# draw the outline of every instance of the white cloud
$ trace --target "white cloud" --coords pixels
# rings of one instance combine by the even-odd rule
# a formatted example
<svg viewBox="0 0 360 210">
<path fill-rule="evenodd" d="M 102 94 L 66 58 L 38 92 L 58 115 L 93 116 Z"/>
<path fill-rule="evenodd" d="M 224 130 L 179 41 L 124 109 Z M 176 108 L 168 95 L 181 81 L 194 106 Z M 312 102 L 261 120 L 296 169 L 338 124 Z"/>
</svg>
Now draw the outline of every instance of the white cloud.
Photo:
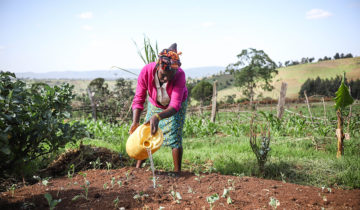
<svg viewBox="0 0 360 210">
<path fill-rule="evenodd" d="M 207 21 L 209 22 L 204 22 L 202 23 L 202 27 L 207 28 L 211 27 L 215 25 L 215 23 L 213 22 Z"/>
<path fill-rule="evenodd" d="M 82 19 L 91 19 L 93 17 L 93 13 L 91 12 L 84 12 L 78 15 L 78 17 Z"/>
<path fill-rule="evenodd" d="M 330 16 L 332 16 L 332 14 L 330 12 L 322 10 L 323 9 L 313 9 L 309 11 L 306 14 L 306 19 L 317 19 L 326 18 Z"/>
<path fill-rule="evenodd" d="M 93 27 L 88 25 L 83 25 L 82 28 L 83 30 L 90 31 L 94 28 Z"/>
</svg>

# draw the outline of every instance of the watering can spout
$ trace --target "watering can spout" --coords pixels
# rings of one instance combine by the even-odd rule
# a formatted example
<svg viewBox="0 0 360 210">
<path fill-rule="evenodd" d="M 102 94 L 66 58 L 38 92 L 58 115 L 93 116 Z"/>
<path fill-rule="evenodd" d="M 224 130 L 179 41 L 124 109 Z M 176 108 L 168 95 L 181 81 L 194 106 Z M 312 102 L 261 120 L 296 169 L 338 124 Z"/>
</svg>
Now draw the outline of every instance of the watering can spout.
<svg viewBox="0 0 360 210">
<path fill-rule="evenodd" d="M 150 149 L 152 154 L 158 150 L 161 146 L 163 142 L 163 134 L 160 128 L 158 128 L 158 131 L 153 135 L 151 135 L 151 131 L 150 126 L 148 123 L 147 125 L 143 124 L 138 127 L 129 137 L 126 144 L 126 150 L 129 156 L 135 159 L 139 160 L 143 160 L 147 158 L 148 158 L 148 154 L 147 150 L 149 150 Z"/>
</svg>

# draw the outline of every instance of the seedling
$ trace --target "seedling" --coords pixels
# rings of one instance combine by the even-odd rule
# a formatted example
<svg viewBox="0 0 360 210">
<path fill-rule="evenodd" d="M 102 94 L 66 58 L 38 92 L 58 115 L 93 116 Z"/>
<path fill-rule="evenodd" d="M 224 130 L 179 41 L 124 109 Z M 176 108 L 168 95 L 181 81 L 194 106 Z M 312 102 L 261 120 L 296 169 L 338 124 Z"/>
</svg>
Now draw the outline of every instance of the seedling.
<svg viewBox="0 0 360 210">
<path fill-rule="evenodd" d="M 118 196 L 113 202 L 115 207 L 115 209 L 117 209 L 119 201 L 119 200 Z"/>
<path fill-rule="evenodd" d="M 195 193 L 191 187 L 188 187 L 188 193 Z"/>
<path fill-rule="evenodd" d="M 61 202 L 61 199 L 56 200 L 55 198 L 53 201 L 51 194 L 48 193 L 47 192 L 44 196 L 48 202 L 50 209 L 51 210 L 53 210 L 57 204 Z"/>
<path fill-rule="evenodd" d="M 176 192 L 172 190 L 170 195 L 171 195 L 174 201 L 176 201 L 176 203 L 180 203 L 180 200 L 182 200 L 182 198 L 179 192 Z"/>
<path fill-rule="evenodd" d="M 112 177 L 111 182 L 111 187 L 113 188 L 115 184 L 115 177 Z"/>
<path fill-rule="evenodd" d="M 201 178 L 205 177 L 202 175 L 199 174 L 201 173 L 196 173 L 194 174 L 198 177 L 195 177 L 195 180 L 199 182 L 201 182 Z"/>
<path fill-rule="evenodd" d="M 138 194 L 134 195 L 134 197 L 133 198 L 138 201 L 140 199 L 143 197 L 148 197 L 149 195 L 148 194 L 144 194 L 143 190 L 142 192 L 141 190 Z"/>
<path fill-rule="evenodd" d="M 286 179 L 286 177 L 284 173 L 280 172 L 281 178 L 283 183 L 286 183 L 285 177 Z"/>
<path fill-rule="evenodd" d="M 105 190 L 108 189 L 107 183 L 104 183 L 103 187 Z"/>
<path fill-rule="evenodd" d="M 84 185 L 79 185 L 83 188 L 84 192 L 84 193 L 74 196 L 72 199 L 74 201 L 81 197 L 86 198 L 84 199 L 88 200 L 88 190 L 90 183 L 86 178 L 87 174 L 85 173 L 80 172 L 79 174 L 83 176 L 84 178 Z"/>
<path fill-rule="evenodd" d="M 14 192 L 16 188 L 16 184 L 12 184 L 10 188 L 9 189 L 11 192 L 12 197 L 14 197 Z"/>
<path fill-rule="evenodd" d="M 225 188 L 222 196 L 220 196 L 224 198 L 227 197 L 228 193 L 229 193 L 229 189 L 227 189 Z"/>
<path fill-rule="evenodd" d="M 119 185 L 119 189 L 122 185 L 122 183 L 119 179 L 119 181 L 117 181 L 117 184 Z"/>
<path fill-rule="evenodd" d="M 213 203 L 218 200 L 219 200 L 219 196 L 216 192 L 216 194 L 214 194 L 210 196 L 209 195 L 206 199 L 207 201 L 210 205 L 210 209 L 212 210 L 213 206 Z"/>
<path fill-rule="evenodd" d="M 232 203 L 232 200 L 230 196 L 227 198 L 227 203 L 230 204 Z"/>
<path fill-rule="evenodd" d="M 270 201 L 269 204 L 273 209 L 277 209 L 278 206 L 280 206 L 280 203 L 276 198 L 270 197 Z"/>
<path fill-rule="evenodd" d="M 130 172 L 130 170 L 128 170 L 125 174 L 127 182 L 129 180 Z"/>
<path fill-rule="evenodd" d="M 97 161 L 91 161 L 90 164 L 92 165 L 94 170 L 97 169 L 99 169 L 102 164 L 100 161 L 100 160 L 99 156 L 96 160 Z"/>
<path fill-rule="evenodd" d="M 68 175 L 67 173 L 68 178 L 72 179 L 75 172 L 75 168 L 74 164 L 72 164 L 71 163 L 70 168 L 68 171 Z"/>
<path fill-rule="evenodd" d="M 107 174 L 109 171 L 112 167 L 112 166 L 111 162 L 106 162 L 107 170 Z"/>
<path fill-rule="evenodd" d="M 42 179 L 38 176 L 33 176 L 33 178 L 37 180 L 43 184 L 44 186 L 48 186 L 46 185 L 48 184 L 50 179 L 51 179 L 51 177 L 47 177 L 43 179 Z"/>
</svg>

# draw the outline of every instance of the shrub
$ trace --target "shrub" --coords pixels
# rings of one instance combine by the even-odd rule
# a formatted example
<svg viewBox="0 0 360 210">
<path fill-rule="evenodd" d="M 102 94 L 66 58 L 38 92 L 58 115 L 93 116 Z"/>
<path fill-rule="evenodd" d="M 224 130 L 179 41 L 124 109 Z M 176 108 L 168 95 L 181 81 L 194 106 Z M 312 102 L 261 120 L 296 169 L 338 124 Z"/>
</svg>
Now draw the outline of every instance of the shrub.
<svg viewBox="0 0 360 210">
<path fill-rule="evenodd" d="M 70 102 L 73 97 L 72 91 L 73 87 L 68 84 L 64 84 L 59 87 L 57 86 L 51 87 L 45 84 L 38 83 L 28 86 L 22 80 L 17 80 L 14 73 L 0 71 L 0 157 L 2 161 L 0 163 L 0 173 L 7 174 L 22 171 L 26 164 L 46 154 L 50 154 L 66 144 L 75 140 L 85 135 L 85 128 L 77 122 L 71 124 L 64 122 L 64 119 L 70 117 L 69 111 L 71 110 Z"/>
</svg>

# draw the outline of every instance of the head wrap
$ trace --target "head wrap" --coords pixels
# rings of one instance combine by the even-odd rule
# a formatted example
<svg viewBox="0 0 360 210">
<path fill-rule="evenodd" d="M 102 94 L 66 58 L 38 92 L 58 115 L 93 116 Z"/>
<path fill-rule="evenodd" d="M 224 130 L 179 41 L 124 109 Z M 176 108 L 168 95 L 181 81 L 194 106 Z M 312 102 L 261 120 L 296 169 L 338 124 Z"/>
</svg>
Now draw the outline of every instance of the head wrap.
<svg viewBox="0 0 360 210">
<path fill-rule="evenodd" d="M 181 63 L 179 57 L 182 53 L 181 52 L 177 53 L 177 45 L 178 44 L 174 43 L 167 49 L 163 49 L 159 54 L 159 58 L 157 64 L 159 64 L 160 67 L 161 65 L 162 70 L 167 70 L 178 69 L 181 65 Z"/>
</svg>

